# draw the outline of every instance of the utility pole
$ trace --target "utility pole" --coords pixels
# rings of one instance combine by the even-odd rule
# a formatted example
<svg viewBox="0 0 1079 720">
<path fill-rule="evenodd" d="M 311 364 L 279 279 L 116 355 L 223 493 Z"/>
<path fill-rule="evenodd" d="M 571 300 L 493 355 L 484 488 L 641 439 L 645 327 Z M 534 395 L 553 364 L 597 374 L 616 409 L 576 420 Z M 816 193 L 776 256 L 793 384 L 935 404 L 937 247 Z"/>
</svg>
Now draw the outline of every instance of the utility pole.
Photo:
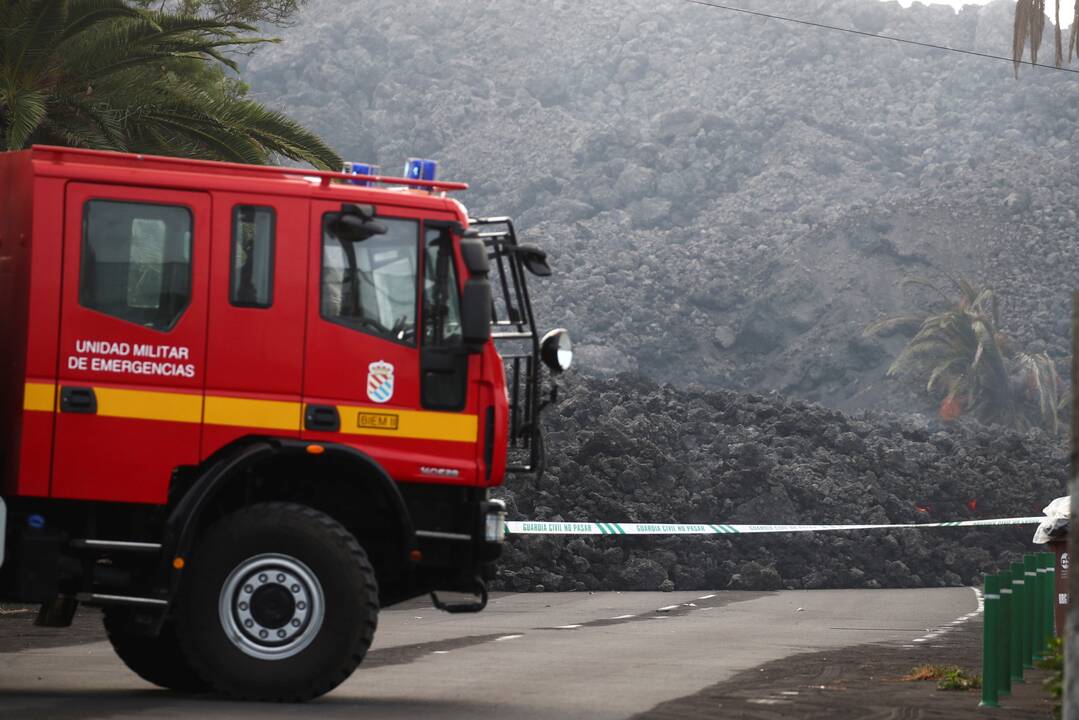
<svg viewBox="0 0 1079 720">
<path fill-rule="evenodd" d="M 1069 573 L 1068 583 L 1069 603 L 1064 639 L 1065 651 L 1063 714 L 1064 720 L 1079 720 L 1079 605 L 1073 600 L 1079 597 L 1079 571 Z M 1069 493 L 1074 501 L 1079 495 L 1079 420 L 1076 416 L 1076 410 L 1079 406 L 1079 327 L 1079 290 L 1072 296 L 1072 397 L 1071 420 L 1071 470 Z M 1073 501 L 1069 523 L 1068 558 L 1079 557 L 1079 526 L 1077 522 L 1076 505 Z"/>
</svg>

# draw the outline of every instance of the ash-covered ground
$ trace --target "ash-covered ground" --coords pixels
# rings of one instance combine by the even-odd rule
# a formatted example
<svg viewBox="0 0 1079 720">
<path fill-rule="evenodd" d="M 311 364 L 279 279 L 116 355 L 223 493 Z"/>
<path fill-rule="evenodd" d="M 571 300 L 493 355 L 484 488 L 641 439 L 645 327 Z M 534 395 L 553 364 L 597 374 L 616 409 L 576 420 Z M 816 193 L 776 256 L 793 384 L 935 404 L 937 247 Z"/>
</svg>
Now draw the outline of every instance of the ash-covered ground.
<svg viewBox="0 0 1079 720">
<path fill-rule="evenodd" d="M 560 404 L 547 417 L 549 466 L 540 481 L 511 476 L 497 494 L 507 501 L 510 519 L 588 521 L 816 524 L 883 524 L 1037 515 L 1049 500 L 1066 493 L 1068 459 L 1065 441 L 1039 432 L 1023 435 L 998 427 L 938 422 L 916 415 L 865 413 L 851 416 L 810 403 L 778 397 L 676 389 L 636 376 L 622 375 L 609 379 L 577 378 L 567 381 Z M 848 587 L 905 587 L 980 584 L 982 574 L 1032 549 L 1033 526 L 700 537 L 595 537 L 515 536 L 508 540 L 497 589 L 553 590 L 758 589 Z"/>
</svg>

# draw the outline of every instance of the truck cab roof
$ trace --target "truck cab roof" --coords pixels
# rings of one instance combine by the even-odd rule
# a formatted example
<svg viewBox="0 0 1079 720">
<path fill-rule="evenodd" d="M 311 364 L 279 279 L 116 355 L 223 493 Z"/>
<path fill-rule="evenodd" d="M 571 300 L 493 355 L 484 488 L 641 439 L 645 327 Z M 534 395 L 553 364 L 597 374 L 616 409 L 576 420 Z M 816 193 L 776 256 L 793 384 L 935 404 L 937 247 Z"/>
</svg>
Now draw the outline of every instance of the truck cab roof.
<svg viewBox="0 0 1079 720">
<path fill-rule="evenodd" d="M 163 186 L 179 189 L 239 191 L 407 207 L 438 212 L 450 212 L 467 221 L 467 212 L 461 204 L 447 196 L 447 192 L 468 190 L 467 183 L 398 178 L 382 176 L 359 176 L 347 173 L 288 167 L 251 165 L 238 163 L 41 145 L 19 152 L 28 156 L 36 176 L 61 177 L 80 181 L 133 183 L 144 187 Z M 370 186 L 356 184 L 359 177 Z"/>
</svg>

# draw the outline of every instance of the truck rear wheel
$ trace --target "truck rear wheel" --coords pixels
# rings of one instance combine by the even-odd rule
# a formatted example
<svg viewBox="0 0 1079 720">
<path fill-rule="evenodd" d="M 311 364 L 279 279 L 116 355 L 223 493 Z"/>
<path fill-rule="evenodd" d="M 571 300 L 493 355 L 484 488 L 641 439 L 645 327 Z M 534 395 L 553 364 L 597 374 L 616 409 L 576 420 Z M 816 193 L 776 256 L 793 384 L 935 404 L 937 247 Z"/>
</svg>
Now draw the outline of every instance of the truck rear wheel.
<svg viewBox="0 0 1079 720">
<path fill-rule="evenodd" d="M 128 668 L 144 680 L 161 687 L 183 692 L 198 692 L 208 690 L 210 686 L 193 669 L 180 649 L 175 624 L 172 620 L 167 620 L 156 638 L 133 632 L 130 626 L 130 609 L 118 607 L 106 607 L 103 614 L 104 624 L 108 638 L 118 656 Z"/>
<path fill-rule="evenodd" d="M 192 556 L 178 602 L 179 639 L 184 652 L 201 677 L 219 691 L 238 698 L 275 701 L 304 701 L 323 695 L 346 679 L 362 660 L 373 639 L 378 613 L 378 592 L 374 572 L 364 550 L 344 527 L 324 513 L 296 503 L 266 503 L 247 507 L 225 517 L 210 528 Z"/>
</svg>

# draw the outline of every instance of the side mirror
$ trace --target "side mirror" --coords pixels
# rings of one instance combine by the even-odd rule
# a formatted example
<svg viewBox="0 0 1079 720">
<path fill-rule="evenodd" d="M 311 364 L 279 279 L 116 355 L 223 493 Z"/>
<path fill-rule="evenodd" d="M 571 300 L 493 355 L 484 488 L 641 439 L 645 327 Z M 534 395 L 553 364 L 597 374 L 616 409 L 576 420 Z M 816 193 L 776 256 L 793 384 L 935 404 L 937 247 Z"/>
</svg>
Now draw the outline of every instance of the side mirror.
<svg viewBox="0 0 1079 720">
<path fill-rule="evenodd" d="M 462 339 L 466 345 L 481 345 L 491 338 L 491 289 L 490 282 L 485 278 L 470 278 L 465 283 L 463 294 L 461 300 L 461 323 Z"/>
<path fill-rule="evenodd" d="M 541 277 L 547 277 L 553 273 L 547 261 L 547 253 L 535 245 L 527 244 L 515 246 L 514 251 L 518 256 L 522 264 L 534 275 Z"/>
<path fill-rule="evenodd" d="M 572 344 L 568 331 L 560 328 L 549 331 L 541 340 L 540 355 L 543 362 L 555 373 L 560 373 L 569 369 L 572 364 L 573 356 Z"/>
</svg>

